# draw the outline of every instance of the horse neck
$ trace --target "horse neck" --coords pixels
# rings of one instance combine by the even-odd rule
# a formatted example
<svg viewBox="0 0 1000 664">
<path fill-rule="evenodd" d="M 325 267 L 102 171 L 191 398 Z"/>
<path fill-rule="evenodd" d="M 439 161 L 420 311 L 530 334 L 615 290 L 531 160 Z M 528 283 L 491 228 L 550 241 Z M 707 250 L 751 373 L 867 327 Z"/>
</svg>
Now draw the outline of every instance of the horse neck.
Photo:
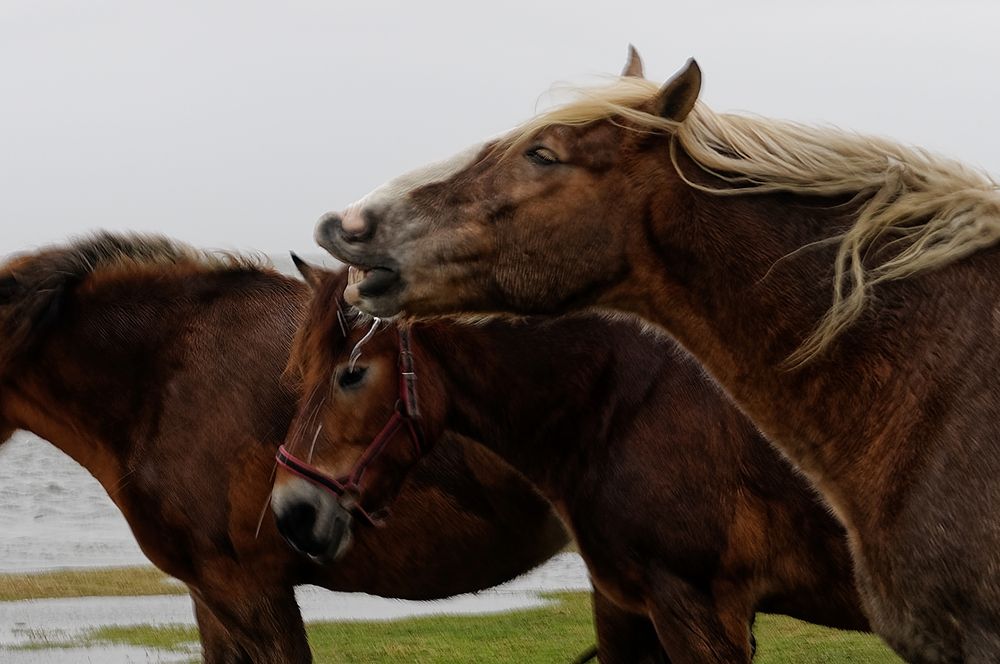
<svg viewBox="0 0 1000 664">
<path fill-rule="evenodd" d="M 615 368 L 615 329 L 603 321 L 579 319 L 540 324 L 489 323 L 484 326 L 436 326 L 414 332 L 414 340 L 429 366 L 416 368 L 418 373 L 432 372 L 446 406 L 443 417 L 445 427 L 480 442 L 510 463 L 550 497 L 560 495 L 588 463 L 588 457 L 604 446 L 600 426 L 615 408 L 617 396 L 610 374 Z"/>
<path fill-rule="evenodd" d="M 151 384 L 151 377 L 158 374 L 168 336 L 179 332 L 174 326 L 178 312 L 158 300 L 157 293 L 139 289 L 78 289 L 64 305 L 59 319 L 24 366 L 18 381 L 17 408 L 19 425 L 50 442 L 89 470 L 106 486 L 112 486 L 124 472 L 138 440 L 155 429 L 155 401 L 158 390 Z"/>
<path fill-rule="evenodd" d="M 677 183 L 651 202 L 646 238 L 633 254 L 634 277 L 617 297 L 616 308 L 626 309 L 664 327 L 702 363 L 768 437 L 780 445 L 823 489 L 841 514 L 867 510 L 853 501 L 878 489 L 877 469 L 865 470 L 867 446 L 898 421 L 891 405 L 907 383 L 901 346 L 913 353 L 923 340 L 911 337 L 903 344 L 886 340 L 869 315 L 863 315 L 822 357 L 799 369 L 789 370 L 786 360 L 816 325 L 831 300 L 835 246 L 829 243 L 792 254 L 809 244 L 837 235 L 853 220 L 847 202 L 783 194 L 732 196 L 710 194 Z M 698 173 L 698 166 L 681 159 L 685 174 Z M 706 184 L 720 185 L 701 175 Z"/>
</svg>

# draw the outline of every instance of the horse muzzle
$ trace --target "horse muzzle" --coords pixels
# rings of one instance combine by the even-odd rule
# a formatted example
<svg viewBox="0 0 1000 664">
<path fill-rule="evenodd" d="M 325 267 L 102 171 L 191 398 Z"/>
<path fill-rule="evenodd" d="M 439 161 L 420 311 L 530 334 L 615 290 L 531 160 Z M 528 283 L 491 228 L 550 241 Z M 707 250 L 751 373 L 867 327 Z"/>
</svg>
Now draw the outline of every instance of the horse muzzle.
<svg viewBox="0 0 1000 664">
<path fill-rule="evenodd" d="M 340 559 L 349 548 L 353 540 L 352 531 L 354 520 L 350 512 L 343 507 L 338 500 L 297 477 L 280 491 L 276 491 L 272 507 L 279 533 L 294 549 L 318 561 L 328 562 Z"/>
</svg>

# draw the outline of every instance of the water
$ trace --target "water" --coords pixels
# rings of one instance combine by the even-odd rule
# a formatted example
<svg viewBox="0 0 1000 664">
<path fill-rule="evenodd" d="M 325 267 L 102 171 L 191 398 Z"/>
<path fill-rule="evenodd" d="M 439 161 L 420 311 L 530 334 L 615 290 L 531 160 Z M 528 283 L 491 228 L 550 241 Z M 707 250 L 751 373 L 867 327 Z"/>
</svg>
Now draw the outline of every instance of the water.
<svg viewBox="0 0 1000 664">
<path fill-rule="evenodd" d="M 143 596 L 52 599 L 0 603 L 0 648 L 21 646 L 39 640 L 40 635 L 50 642 L 65 640 L 98 626 L 178 625 L 195 626 L 190 597 L 184 596 Z M 544 606 L 549 602 L 535 592 L 497 589 L 432 601 L 417 601 L 390 599 L 358 593 L 338 593 L 315 588 L 298 588 L 297 597 L 305 622 L 332 621 L 388 620 L 429 615 L 478 615 Z"/>
<path fill-rule="evenodd" d="M 53 446 L 29 433 L 18 432 L 8 443 L 0 447 L 0 572 L 18 572 L 70 567 L 84 568 L 149 564 L 138 547 L 125 520 L 99 483 L 84 469 Z"/>
<path fill-rule="evenodd" d="M 175 652 L 155 650 L 148 650 L 127 646 L 108 645 L 82 648 L 67 648 L 31 650 L 7 650 L 0 646 L 0 656 L 5 664 L 177 664 L 198 661 L 198 648 L 192 646 L 184 652 Z"/>
</svg>

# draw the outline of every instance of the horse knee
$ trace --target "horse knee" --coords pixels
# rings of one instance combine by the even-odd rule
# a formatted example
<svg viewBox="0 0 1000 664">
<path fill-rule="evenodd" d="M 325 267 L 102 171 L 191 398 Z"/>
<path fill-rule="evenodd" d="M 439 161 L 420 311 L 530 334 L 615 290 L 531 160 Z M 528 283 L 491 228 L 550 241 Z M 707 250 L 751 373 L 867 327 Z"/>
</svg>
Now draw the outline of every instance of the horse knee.
<svg viewBox="0 0 1000 664">
<path fill-rule="evenodd" d="M 729 664 L 742 662 L 749 663 L 755 650 L 755 644 L 751 630 L 752 613 L 734 609 L 720 610 L 715 599 L 679 580 L 674 580 L 659 590 L 657 600 L 650 611 L 656 631 L 672 664 Z"/>
<path fill-rule="evenodd" d="M 650 619 L 646 616 L 629 612 L 617 606 L 595 590 L 594 597 L 595 626 L 598 637 L 598 647 L 599 659 L 602 664 L 669 664 Z"/>
</svg>

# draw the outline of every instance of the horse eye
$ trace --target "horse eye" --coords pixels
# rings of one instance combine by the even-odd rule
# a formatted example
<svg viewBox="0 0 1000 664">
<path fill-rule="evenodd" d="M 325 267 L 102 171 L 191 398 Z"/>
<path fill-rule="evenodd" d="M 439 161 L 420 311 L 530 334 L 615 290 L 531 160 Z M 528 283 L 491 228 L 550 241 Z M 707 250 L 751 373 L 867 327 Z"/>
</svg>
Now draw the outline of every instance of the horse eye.
<svg viewBox="0 0 1000 664">
<path fill-rule="evenodd" d="M 548 166 L 561 163 L 555 152 L 550 149 L 543 146 L 537 146 L 527 151 L 525 155 L 528 159 L 537 165 L 544 166 Z"/>
<path fill-rule="evenodd" d="M 367 369 L 362 367 L 356 367 L 352 370 L 345 370 L 340 375 L 338 379 L 338 383 L 341 388 L 350 388 L 358 385 L 365 376 Z"/>
</svg>

